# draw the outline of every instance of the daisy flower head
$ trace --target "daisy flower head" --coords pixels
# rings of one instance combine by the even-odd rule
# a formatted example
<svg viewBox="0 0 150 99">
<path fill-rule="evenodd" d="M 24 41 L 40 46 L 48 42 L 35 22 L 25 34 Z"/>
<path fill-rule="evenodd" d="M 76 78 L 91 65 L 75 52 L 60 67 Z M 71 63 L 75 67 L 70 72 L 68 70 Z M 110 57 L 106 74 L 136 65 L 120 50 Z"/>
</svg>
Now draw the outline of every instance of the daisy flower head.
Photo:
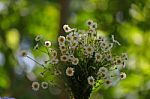
<svg viewBox="0 0 150 99">
<path fill-rule="evenodd" d="M 68 56 L 67 55 L 63 55 L 60 57 L 61 61 L 65 61 L 64 62 L 68 61 Z"/>
<path fill-rule="evenodd" d="M 74 74 L 74 68 L 70 67 L 69 66 L 66 70 L 66 75 L 69 76 L 73 76 Z"/>
<path fill-rule="evenodd" d="M 92 26 L 93 22 L 92 20 L 87 20 L 86 24 L 88 25 L 86 26 Z"/>
<path fill-rule="evenodd" d="M 65 37 L 63 36 L 59 36 L 58 39 L 59 44 L 64 44 L 65 42 Z"/>
<path fill-rule="evenodd" d="M 102 55 L 99 53 L 95 53 L 95 57 L 97 62 L 100 62 L 102 58 Z"/>
<path fill-rule="evenodd" d="M 41 35 L 37 35 L 35 38 L 35 41 L 39 41 L 43 38 L 42 37 Z"/>
<path fill-rule="evenodd" d="M 73 38 L 72 34 L 70 32 L 70 34 L 66 36 L 66 41 L 71 42 Z"/>
<path fill-rule="evenodd" d="M 79 59 L 77 58 L 73 58 L 72 63 L 73 65 L 77 65 L 79 63 Z"/>
<path fill-rule="evenodd" d="M 40 84 L 37 82 L 33 82 L 32 84 L 32 88 L 34 91 L 38 91 L 40 87 Z"/>
<path fill-rule="evenodd" d="M 108 73 L 108 69 L 105 67 L 100 67 L 98 71 L 98 73 Z"/>
<path fill-rule="evenodd" d="M 73 30 L 75 29 L 71 29 L 68 25 L 63 25 L 63 28 L 66 33 L 67 31 L 67 33 L 72 31 Z"/>
<path fill-rule="evenodd" d="M 62 51 L 66 50 L 66 46 L 63 44 L 64 45 L 59 45 L 60 50 Z"/>
<path fill-rule="evenodd" d="M 95 80 L 93 76 L 90 76 L 87 78 L 88 82 L 89 85 L 94 85 L 95 84 Z"/>
<path fill-rule="evenodd" d="M 79 40 L 79 34 L 76 32 L 73 36 L 73 40 L 78 42 Z"/>
<path fill-rule="evenodd" d="M 93 54 L 94 50 L 95 49 L 91 46 L 87 46 L 86 48 L 85 46 L 85 50 L 87 54 Z"/>
<path fill-rule="evenodd" d="M 56 50 L 52 50 L 51 53 L 52 57 L 55 57 L 56 59 L 57 55 L 57 51 Z"/>
<path fill-rule="evenodd" d="M 54 65 L 54 64 L 58 64 L 59 60 L 56 58 L 52 58 L 50 62 L 50 63 Z"/>
<path fill-rule="evenodd" d="M 112 85 L 112 80 L 108 79 L 105 79 L 104 83 L 106 87 L 111 87 Z"/>
<path fill-rule="evenodd" d="M 126 78 L 126 73 L 122 72 L 120 74 L 120 79 L 122 80 Z"/>
<path fill-rule="evenodd" d="M 97 23 L 95 22 L 89 27 L 92 29 L 96 29 L 97 27 Z"/>
<path fill-rule="evenodd" d="M 78 42 L 76 41 L 70 43 L 70 47 L 74 49 L 78 46 Z"/>
<path fill-rule="evenodd" d="M 42 81 L 41 86 L 43 89 L 47 89 L 48 87 L 48 83 L 47 82 L 43 82 Z"/>
<path fill-rule="evenodd" d="M 51 42 L 49 41 L 45 41 L 45 43 L 44 43 L 46 47 L 50 47 L 51 46 Z"/>
</svg>

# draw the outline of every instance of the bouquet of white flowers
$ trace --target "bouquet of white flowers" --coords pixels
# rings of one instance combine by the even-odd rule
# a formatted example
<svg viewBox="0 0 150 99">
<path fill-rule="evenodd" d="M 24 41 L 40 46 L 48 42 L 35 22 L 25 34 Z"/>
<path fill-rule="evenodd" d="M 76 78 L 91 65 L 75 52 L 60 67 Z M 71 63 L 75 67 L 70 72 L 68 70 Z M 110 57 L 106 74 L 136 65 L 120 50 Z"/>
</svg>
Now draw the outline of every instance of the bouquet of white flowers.
<svg viewBox="0 0 150 99">
<path fill-rule="evenodd" d="M 89 99 L 90 95 L 92 91 L 100 86 L 104 86 L 109 87 L 114 85 L 119 81 L 126 78 L 126 74 L 122 71 L 125 66 L 126 62 L 128 58 L 126 53 L 121 53 L 121 55 L 116 55 L 112 53 L 113 47 L 120 45 L 120 43 L 116 40 L 115 39 L 113 35 L 112 35 L 111 39 L 107 39 L 106 37 L 102 36 L 98 36 L 96 29 L 97 29 L 97 23 L 93 22 L 92 20 L 88 20 L 87 22 L 88 30 L 79 30 L 74 28 L 70 28 L 67 24 L 63 26 L 64 31 L 68 34 L 65 36 L 59 36 L 58 39 L 58 43 L 54 43 L 57 45 L 60 45 L 55 48 L 52 48 L 53 42 L 49 41 L 45 41 L 41 38 L 43 37 L 39 35 L 34 39 L 37 43 L 34 49 L 39 50 L 42 52 L 43 52 L 49 56 L 49 59 L 45 61 L 45 64 L 41 64 L 35 60 L 34 60 L 24 52 L 22 52 L 22 56 L 28 57 L 40 65 L 44 68 L 44 70 L 41 74 L 44 76 L 46 72 L 46 71 L 50 71 L 53 76 L 55 76 L 64 83 L 64 85 L 69 91 L 69 92 L 73 98 L 78 99 Z M 38 82 L 33 82 L 32 87 L 36 92 L 39 88 L 39 85 L 40 86 Z M 50 83 L 50 85 L 53 83 L 42 82 L 41 84 L 42 88 L 46 89 L 47 88 Z M 45 47 L 45 51 L 40 50 L 41 47 Z"/>
</svg>

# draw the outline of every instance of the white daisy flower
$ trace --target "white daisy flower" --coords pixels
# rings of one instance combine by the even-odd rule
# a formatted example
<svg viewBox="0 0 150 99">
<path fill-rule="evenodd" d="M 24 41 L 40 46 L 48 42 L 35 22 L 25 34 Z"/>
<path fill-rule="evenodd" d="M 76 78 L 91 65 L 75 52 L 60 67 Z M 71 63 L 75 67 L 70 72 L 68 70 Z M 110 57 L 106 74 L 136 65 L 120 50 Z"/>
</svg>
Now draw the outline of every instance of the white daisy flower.
<svg viewBox="0 0 150 99">
<path fill-rule="evenodd" d="M 74 57 L 75 56 L 71 55 L 69 56 L 68 57 L 68 62 L 72 62 L 74 58 Z"/>
<path fill-rule="evenodd" d="M 120 79 L 122 80 L 126 78 L 126 73 L 122 72 L 120 74 Z"/>
<path fill-rule="evenodd" d="M 52 57 L 55 58 L 57 57 L 57 51 L 56 50 L 52 50 L 51 53 Z"/>
<path fill-rule="evenodd" d="M 97 23 L 94 22 L 90 27 L 92 29 L 96 29 L 97 27 Z"/>
<path fill-rule="evenodd" d="M 60 45 L 59 47 L 61 51 L 67 50 L 66 49 L 65 45 Z"/>
<path fill-rule="evenodd" d="M 70 43 L 70 47 L 74 49 L 78 46 L 78 42 L 74 41 L 75 42 Z"/>
<path fill-rule="evenodd" d="M 108 79 L 104 79 L 106 80 L 104 82 L 105 86 L 110 87 L 112 86 L 112 80 Z"/>
<path fill-rule="evenodd" d="M 61 54 L 66 55 L 64 54 L 68 54 L 68 52 L 65 48 L 65 50 L 61 50 Z"/>
<path fill-rule="evenodd" d="M 47 82 L 43 82 L 42 81 L 41 86 L 43 89 L 47 89 L 48 87 L 48 83 Z"/>
<path fill-rule="evenodd" d="M 68 25 L 63 25 L 63 28 L 65 32 L 70 32 L 75 29 L 71 29 Z"/>
<path fill-rule="evenodd" d="M 102 55 L 99 53 L 95 53 L 95 57 L 97 62 L 100 62 L 102 58 Z"/>
<path fill-rule="evenodd" d="M 32 88 L 34 91 L 38 91 L 40 87 L 40 84 L 37 82 L 33 82 L 32 84 Z"/>
<path fill-rule="evenodd" d="M 58 40 L 59 44 L 64 44 L 65 42 L 65 37 L 63 36 L 59 36 Z"/>
<path fill-rule="evenodd" d="M 98 71 L 98 74 L 103 73 L 108 73 L 108 69 L 104 67 L 100 67 Z"/>
<path fill-rule="evenodd" d="M 61 61 L 65 61 L 64 62 L 68 61 L 68 56 L 67 55 L 63 55 L 60 57 Z"/>
<path fill-rule="evenodd" d="M 69 66 L 66 70 L 66 75 L 69 76 L 73 76 L 74 74 L 74 68 L 70 67 Z"/>
<path fill-rule="evenodd" d="M 77 58 L 73 58 L 72 63 L 73 65 L 77 65 L 79 63 L 79 59 Z"/>
<path fill-rule="evenodd" d="M 55 58 L 52 58 L 50 62 L 50 63 L 54 65 L 54 64 L 58 64 L 59 60 Z"/>
<path fill-rule="evenodd" d="M 69 35 L 66 36 L 66 41 L 71 42 L 73 37 L 73 36 L 69 34 Z"/>
<path fill-rule="evenodd" d="M 79 35 L 80 34 L 76 33 L 73 35 L 73 41 L 77 41 L 78 43 L 79 39 Z"/>
<path fill-rule="evenodd" d="M 93 76 L 89 76 L 87 79 L 88 81 L 89 86 L 90 85 L 94 85 L 95 83 L 95 78 L 94 80 Z"/>
<path fill-rule="evenodd" d="M 93 22 L 92 20 L 87 20 L 86 24 L 88 25 L 86 26 L 92 26 Z"/>
<path fill-rule="evenodd" d="M 35 38 L 35 41 L 39 41 L 43 38 L 42 37 L 41 35 L 37 35 Z"/>
<path fill-rule="evenodd" d="M 46 47 L 50 47 L 51 46 L 51 42 L 49 41 L 45 41 L 45 45 Z"/>
<path fill-rule="evenodd" d="M 93 54 L 94 50 L 95 49 L 91 46 L 87 46 L 86 48 L 85 46 L 85 50 L 87 54 Z"/>
</svg>

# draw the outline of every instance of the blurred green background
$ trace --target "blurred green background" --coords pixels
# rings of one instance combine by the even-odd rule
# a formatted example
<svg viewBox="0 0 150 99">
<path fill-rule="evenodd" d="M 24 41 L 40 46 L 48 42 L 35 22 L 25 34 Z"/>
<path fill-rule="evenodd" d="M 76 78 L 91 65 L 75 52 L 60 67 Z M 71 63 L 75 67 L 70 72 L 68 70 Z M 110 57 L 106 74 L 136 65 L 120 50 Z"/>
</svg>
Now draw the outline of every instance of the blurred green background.
<svg viewBox="0 0 150 99">
<path fill-rule="evenodd" d="M 18 99 L 66 99 L 65 97 L 67 96 L 64 92 L 58 89 L 52 88 L 45 90 L 41 89 L 37 92 L 32 91 L 31 86 L 33 80 L 38 79 L 39 74 L 42 68 L 41 68 L 33 62 L 29 60 L 25 60 L 20 58 L 18 54 L 20 50 L 28 50 L 30 55 L 34 58 L 40 56 L 37 52 L 33 52 L 34 41 L 34 37 L 39 34 L 42 34 L 45 39 L 53 41 L 56 41 L 58 35 L 64 35 L 64 31 L 62 29 L 63 24 L 68 24 L 72 27 L 75 27 L 81 29 L 86 29 L 86 20 L 91 19 L 98 23 L 98 32 L 109 37 L 113 34 L 118 41 L 123 45 L 117 48 L 116 53 L 127 52 L 129 56 L 129 60 L 126 68 L 127 78 L 115 86 L 106 90 L 101 89 L 96 92 L 92 93 L 91 99 L 149 99 L 150 95 L 150 0 L 0 0 L 0 97 L 9 96 Z M 37 60 L 39 61 L 43 60 L 38 57 Z"/>
</svg>

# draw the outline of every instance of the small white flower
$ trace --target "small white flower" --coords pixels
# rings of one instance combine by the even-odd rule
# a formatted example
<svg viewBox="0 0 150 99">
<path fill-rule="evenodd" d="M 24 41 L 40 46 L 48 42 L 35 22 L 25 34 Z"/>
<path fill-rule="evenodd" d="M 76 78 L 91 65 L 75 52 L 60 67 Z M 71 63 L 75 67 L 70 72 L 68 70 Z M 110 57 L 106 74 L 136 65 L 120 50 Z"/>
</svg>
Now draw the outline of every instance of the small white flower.
<svg viewBox="0 0 150 99">
<path fill-rule="evenodd" d="M 77 65 L 79 63 L 79 59 L 77 58 L 73 58 L 72 63 L 73 65 Z"/>
<path fill-rule="evenodd" d="M 74 49 L 78 46 L 78 42 L 76 41 L 70 43 L 70 47 Z"/>
<path fill-rule="evenodd" d="M 42 37 L 41 35 L 37 35 L 35 38 L 35 41 L 39 41 L 43 38 Z"/>
<path fill-rule="evenodd" d="M 65 45 L 60 45 L 59 47 L 61 51 L 67 50 L 66 49 Z"/>
<path fill-rule="evenodd" d="M 88 25 L 86 26 L 92 26 L 93 22 L 92 20 L 87 20 L 86 24 Z"/>
<path fill-rule="evenodd" d="M 73 41 L 74 41 L 78 42 L 79 40 L 79 34 L 77 33 L 76 32 L 73 36 Z"/>
<path fill-rule="evenodd" d="M 95 49 L 91 46 L 87 46 L 86 48 L 85 46 L 85 50 L 87 54 L 93 54 L 94 50 Z"/>
<path fill-rule="evenodd" d="M 69 66 L 66 70 L 66 75 L 69 76 L 73 76 L 74 74 L 74 68 L 70 67 Z"/>
<path fill-rule="evenodd" d="M 65 61 L 64 62 L 68 61 L 68 56 L 67 55 L 63 55 L 60 57 L 61 61 Z"/>
<path fill-rule="evenodd" d="M 92 29 L 96 29 L 97 27 L 97 23 L 93 23 L 90 27 Z"/>
<path fill-rule="evenodd" d="M 53 50 L 51 52 L 52 57 L 55 58 L 57 57 L 57 51 Z"/>
<path fill-rule="evenodd" d="M 51 42 L 49 41 L 45 41 L 45 45 L 46 47 L 50 47 L 51 46 Z"/>
<path fill-rule="evenodd" d="M 75 29 L 71 29 L 68 25 L 63 25 L 63 28 L 65 32 L 70 32 Z"/>
<path fill-rule="evenodd" d="M 63 36 L 59 36 L 58 40 L 59 44 L 62 44 L 63 43 L 64 45 L 65 41 L 65 37 Z"/>
<path fill-rule="evenodd" d="M 120 79 L 122 80 L 126 78 L 126 73 L 122 72 L 120 74 Z"/>
<path fill-rule="evenodd" d="M 47 82 L 43 82 L 42 81 L 41 86 L 43 89 L 47 89 L 48 87 L 48 83 Z"/>
<path fill-rule="evenodd" d="M 104 67 L 100 67 L 98 71 L 98 74 L 102 73 L 106 74 L 104 73 L 108 73 L 108 69 Z"/>
<path fill-rule="evenodd" d="M 50 62 L 52 64 L 58 64 L 59 60 L 55 58 L 52 58 Z"/>
<path fill-rule="evenodd" d="M 33 82 L 32 84 L 32 88 L 34 91 L 38 91 L 40 87 L 40 84 L 37 82 Z"/>
<path fill-rule="evenodd" d="M 89 86 L 90 85 L 94 85 L 95 83 L 95 78 L 94 80 L 93 76 L 89 76 L 87 79 L 88 81 Z"/>
<path fill-rule="evenodd" d="M 102 55 L 99 53 L 95 53 L 95 57 L 97 62 L 100 62 L 102 58 Z"/>
<path fill-rule="evenodd" d="M 73 38 L 73 33 L 71 33 L 66 36 L 66 41 L 71 42 Z"/>
<path fill-rule="evenodd" d="M 104 79 L 106 80 L 104 82 L 105 86 L 110 87 L 112 86 L 112 80 L 108 79 Z"/>
</svg>

